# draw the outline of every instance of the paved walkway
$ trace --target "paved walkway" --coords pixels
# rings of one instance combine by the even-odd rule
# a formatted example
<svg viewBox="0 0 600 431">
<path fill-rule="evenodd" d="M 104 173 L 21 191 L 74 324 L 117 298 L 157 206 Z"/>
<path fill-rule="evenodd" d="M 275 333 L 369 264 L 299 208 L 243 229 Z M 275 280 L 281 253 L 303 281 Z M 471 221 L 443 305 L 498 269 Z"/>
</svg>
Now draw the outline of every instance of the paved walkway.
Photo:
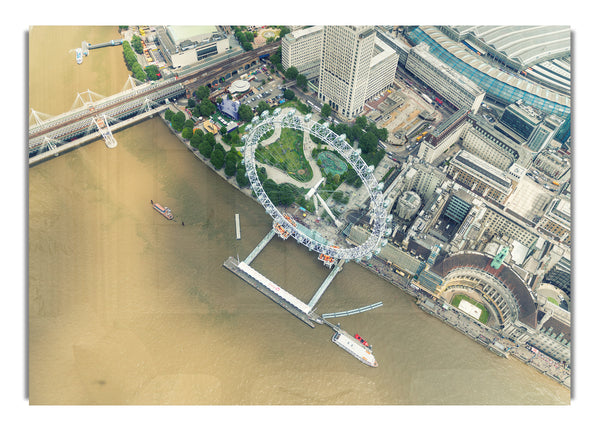
<svg viewBox="0 0 600 431">
<path fill-rule="evenodd" d="M 361 263 L 362 266 L 366 267 L 388 281 L 397 286 L 407 293 L 421 300 L 429 299 L 434 305 L 425 311 L 471 338 L 484 345 L 489 346 L 497 342 L 503 345 L 510 356 L 518 359 L 557 381 L 570 388 L 571 384 L 571 375 L 570 368 L 526 344 L 518 344 L 500 335 L 496 330 L 481 323 L 468 316 L 451 306 L 446 309 L 436 301 L 420 291 L 416 291 L 410 287 L 409 280 L 394 273 L 393 269 L 380 259 L 376 258 L 370 260 L 368 264 Z"/>
<path fill-rule="evenodd" d="M 312 150 L 318 146 L 312 140 L 309 133 L 305 131 L 303 144 L 304 154 L 311 167 L 313 174 L 313 178 L 307 182 L 301 182 L 291 177 L 285 172 L 278 168 L 260 162 L 256 162 L 257 166 L 265 167 L 269 178 L 280 184 L 283 183 L 289 183 L 302 188 L 310 188 L 318 182 L 322 177 L 320 169 L 316 162 L 312 157 Z M 281 135 L 281 127 L 276 125 L 273 135 L 261 143 L 265 147 L 267 147 L 278 140 Z M 286 112 L 288 109 L 283 109 L 282 113 Z M 315 119 L 316 114 L 313 114 L 313 119 Z"/>
</svg>

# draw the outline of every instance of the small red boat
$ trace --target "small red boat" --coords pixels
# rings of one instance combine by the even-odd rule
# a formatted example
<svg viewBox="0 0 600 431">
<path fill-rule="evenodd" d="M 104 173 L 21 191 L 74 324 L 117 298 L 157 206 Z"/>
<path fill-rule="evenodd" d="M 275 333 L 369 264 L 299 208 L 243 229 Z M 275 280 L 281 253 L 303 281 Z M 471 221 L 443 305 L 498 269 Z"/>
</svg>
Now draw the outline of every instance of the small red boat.
<svg viewBox="0 0 600 431">
<path fill-rule="evenodd" d="M 367 347 L 371 347 L 369 345 L 360 335 L 356 333 L 354 337 L 358 340 L 364 345 Z"/>
<path fill-rule="evenodd" d="M 164 207 L 161 205 L 157 203 L 152 202 L 153 208 L 169 220 L 173 220 L 174 217 L 171 211 L 168 207 Z"/>
</svg>

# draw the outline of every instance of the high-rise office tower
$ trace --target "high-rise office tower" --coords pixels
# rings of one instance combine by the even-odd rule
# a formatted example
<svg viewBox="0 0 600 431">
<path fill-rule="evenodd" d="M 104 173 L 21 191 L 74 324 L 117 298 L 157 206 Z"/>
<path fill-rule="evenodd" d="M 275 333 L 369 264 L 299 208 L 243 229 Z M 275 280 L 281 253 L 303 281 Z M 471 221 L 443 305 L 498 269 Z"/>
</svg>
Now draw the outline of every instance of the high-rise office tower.
<svg viewBox="0 0 600 431">
<path fill-rule="evenodd" d="M 371 59 L 372 59 L 376 33 L 373 26 L 325 26 L 324 30 L 319 81 L 318 96 L 321 101 L 328 104 L 342 116 L 348 118 L 353 118 L 359 115 L 362 111 L 367 95 Z"/>
</svg>

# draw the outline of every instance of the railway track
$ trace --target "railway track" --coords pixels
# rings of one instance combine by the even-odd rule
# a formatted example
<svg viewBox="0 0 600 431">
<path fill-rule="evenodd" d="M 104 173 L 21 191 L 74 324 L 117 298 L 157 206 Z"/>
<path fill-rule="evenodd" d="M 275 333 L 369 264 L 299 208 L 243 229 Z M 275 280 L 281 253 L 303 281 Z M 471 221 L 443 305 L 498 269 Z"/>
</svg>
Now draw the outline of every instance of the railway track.
<svg viewBox="0 0 600 431">
<path fill-rule="evenodd" d="M 185 87 L 192 85 L 198 86 L 213 82 L 215 79 L 219 79 L 220 74 L 237 70 L 248 62 L 266 54 L 270 54 L 276 51 L 281 42 L 275 42 L 252 51 L 246 52 L 232 59 L 228 59 L 211 66 L 206 69 L 194 71 L 180 76 L 176 74 L 175 79 L 166 81 L 150 86 L 143 91 L 132 95 L 128 98 L 124 100 L 117 100 L 104 106 L 99 109 L 92 108 L 88 108 L 88 112 L 80 113 L 80 115 L 75 115 L 48 127 L 42 128 L 38 130 L 34 127 L 34 132 L 29 134 L 29 140 L 31 140 L 46 135 L 62 128 L 65 128 L 77 122 L 95 117 L 100 114 L 105 113 L 123 104 L 149 95 L 159 91 L 167 89 L 171 86 L 182 85 Z"/>
</svg>

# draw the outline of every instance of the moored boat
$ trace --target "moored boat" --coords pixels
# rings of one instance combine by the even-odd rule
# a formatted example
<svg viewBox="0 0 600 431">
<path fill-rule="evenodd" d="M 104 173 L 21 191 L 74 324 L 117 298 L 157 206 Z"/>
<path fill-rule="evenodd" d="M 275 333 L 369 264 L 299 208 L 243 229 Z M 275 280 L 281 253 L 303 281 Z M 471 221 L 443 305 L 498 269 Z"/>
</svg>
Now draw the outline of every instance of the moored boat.
<svg viewBox="0 0 600 431">
<path fill-rule="evenodd" d="M 337 329 L 331 340 L 340 347 L 345 350 L 363 363 L 372 367 L 378 367 L 378 364 L 372 352 L 371 348 L 364 345 L 344 331 L 340 329 Z"/>
<path fill-rule="evenodd" d="M 81 48 L 77 48 L 76 51 L 76 58 L 77 64 L 81 64 L 83 60 L 82 50 Z"/>
<path fill-rule="evenodd" d="M 362 338 L 357 332 L 354 336 L 354 338 L 361 342 L 361 343 L 367 347 L 371 347 L 370 346 L 367 342 L 367 341 Z"/>
</svg>

